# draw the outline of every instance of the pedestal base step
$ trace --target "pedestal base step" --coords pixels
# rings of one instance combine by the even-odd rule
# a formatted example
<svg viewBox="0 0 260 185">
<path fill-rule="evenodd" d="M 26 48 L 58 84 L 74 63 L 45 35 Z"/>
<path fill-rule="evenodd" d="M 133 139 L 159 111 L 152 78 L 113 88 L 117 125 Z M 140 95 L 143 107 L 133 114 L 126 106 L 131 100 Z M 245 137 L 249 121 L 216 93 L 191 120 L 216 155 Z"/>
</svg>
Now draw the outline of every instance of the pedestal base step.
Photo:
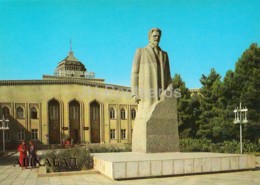
<svg viewBox="0 0 260 185">
<path fill-rule="evenodd" d="M 94 160 L 94 168 L 112 179 L 128 179 L 132 178 L 155 177 L 161 176 L 182 175 L 186 174 L 209 173 L 253 169 L 255 168 L 255 155 L 237 154 L 207 153 L 182 153 L 178 152 L 174 153 L 142 153 L 124 152 L 122 153 L 99 153 L 93 154 Z"/>
</svg>

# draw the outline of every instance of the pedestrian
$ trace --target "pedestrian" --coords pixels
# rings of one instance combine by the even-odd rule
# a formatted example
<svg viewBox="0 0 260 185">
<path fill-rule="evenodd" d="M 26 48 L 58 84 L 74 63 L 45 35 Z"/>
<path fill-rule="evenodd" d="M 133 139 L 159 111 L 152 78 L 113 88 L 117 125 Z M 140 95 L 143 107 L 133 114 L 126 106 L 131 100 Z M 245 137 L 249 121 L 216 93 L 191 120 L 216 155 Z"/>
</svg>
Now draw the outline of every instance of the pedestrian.
<svg viewBox="0 0 260 185">
<path fill-rule="evenodd" d="M 26 166 L 27 167 L 28 162 L 27 151 L 28 149 L 24 140 L 23 140 L 19 146 L 18 149 L 19 155 L 20 153 L 19 158 L 19 163 L 23 170 Z"/>
<path fill-rule="evenodd" d="M 37 151 L 35 144 L 31 141 L 29 141 L 30 146 L 29 147 L 29 151 L 28 149 L 29 153 L 29 156 L 31 168 L 35 168 L 36 166 Z"/>
</svg>

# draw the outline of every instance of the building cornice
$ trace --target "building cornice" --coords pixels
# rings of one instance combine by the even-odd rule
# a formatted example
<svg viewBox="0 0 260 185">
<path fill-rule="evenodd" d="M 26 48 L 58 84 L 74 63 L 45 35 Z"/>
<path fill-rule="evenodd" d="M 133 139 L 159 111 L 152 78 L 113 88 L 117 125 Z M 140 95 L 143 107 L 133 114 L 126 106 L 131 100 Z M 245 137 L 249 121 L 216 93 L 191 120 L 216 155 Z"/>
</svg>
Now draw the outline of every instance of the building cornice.
<svg viewBox="0 0 260 185">
<path fill-rule="evenodd" d="M 27 86 L 36 85 L 76 85 L 89 86 L 99 88 L 101 88 L 113 90 L 124 91 L 131 92 L 130 88 L 125 86 L 113 85 L 114 84 L 97 83 L 88 81 L 73 79 L 69 79 L 71 80 L 0 80 L 0 86 L 20 86 L 29 85 Z"/>
<path fill-rule="evenodd" d="M 55 79 L 60 80 L 77 80 L 88 81 L 95 82 L 104 83 L 105 80 L 104 79 L 96 78 L 92 78 L 94 79 L 90 78 L 76 77 L 57 76 L 49 75 L 43 75 L 43 80 L 53 80 L 53 79 L 57 80 Z"/>
</svg>

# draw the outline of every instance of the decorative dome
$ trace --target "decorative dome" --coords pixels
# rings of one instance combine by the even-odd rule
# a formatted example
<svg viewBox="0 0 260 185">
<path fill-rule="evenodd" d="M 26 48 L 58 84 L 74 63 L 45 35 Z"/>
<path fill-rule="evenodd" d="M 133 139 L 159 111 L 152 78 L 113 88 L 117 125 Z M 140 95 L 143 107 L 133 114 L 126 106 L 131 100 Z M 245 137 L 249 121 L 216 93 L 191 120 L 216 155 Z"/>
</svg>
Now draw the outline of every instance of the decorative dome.
<svg viewBox="0 0 260 185">
<path fill-rule="evenodd" d="M 59 63 L 55 71 L 55 75 L 57 76 L 74 77 L 85 77 L 85 75 L 87 71 L 84 64 L 79 61 L 74 55 L 73 51 L 70 51 L 67 57 L 60 62 Z"/>
</svg>

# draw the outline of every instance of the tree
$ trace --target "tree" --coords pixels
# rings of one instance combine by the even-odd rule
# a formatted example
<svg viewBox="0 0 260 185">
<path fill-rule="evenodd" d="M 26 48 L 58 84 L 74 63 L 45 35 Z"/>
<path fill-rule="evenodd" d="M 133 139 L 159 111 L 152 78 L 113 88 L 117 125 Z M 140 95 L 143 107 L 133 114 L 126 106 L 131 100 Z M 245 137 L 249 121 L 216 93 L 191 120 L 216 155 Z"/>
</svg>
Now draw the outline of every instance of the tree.
<svg viewBox="0 0 260 185">
<path fill-rule="evenodd" d="M 202 87 L 199 92 L 199 99 L 195 96 L 191 96 L 191 92 L 186 87 L 179 74 L 176 74 L 173 79 L 173 84 L 174 88 L 178 88 L 181 90 L 182 96 L 178 101 L 179 124 L 180 136 L 183 137 L 199 137 L 211 139 L 216 142 L 234 139 L 239 139 L 239 127 L 233 124 L 234 118 L 234 112 L 235 107 L 239 106 L 239 102 L 240 102 L 249 109 L 248 116 L 249 121 L 248 124 L 244 125 L 243 134 L 243 139 L 249 139 L 252 141 L 258 142 L 260 137 L 260 48 L 254 42 L 241 56 L 236 63 L 235 70 L 228 70 L 222 82 L 221 77 L 214 69 L 211 69 L 210 74 L 207 76 L 203 74 L 200 80 Z"/>
<path fill-rule="evenodd" d="M 202 87 L 200 91 L 200 109 L 201 115 L 199 116 L 199 120 L 197 121 L 199 129 L 198 129 L 197 133 L 196 133 L 198 137 L 201 137 L 215 140 L 216 141 L 220 140 L 221 128 L 222 128 L 223 120 L 222 113 L 223 115 L 222 98 L 221 100 L 222 94 L 222 87 L 221 76 L 214 70 L 216 69 L 211 69 L 210 73 L 207 77 L 203 74 L 200 80 Z"/>
<path fill-rule="evenodd" d="M 194 137 L 195 137 L 197 128 L 196 129 L 196 124 L 195 122 L 198 116 L 197 110 L 198 112 L 199 103 L 198 99 L 195 98 L 191 96 L 191 93 L 187 87 L 179 74 L 175 74 L 174 78 L 172 80 L 174 90 L 175 89 L 179 89 L 181 92 L 181 96 L 178 100 L 178 110 L 179 129 L 179 133 L 181 138 Z"/>
<path fill-rule="evenodd" d="M 223 88 L 223 98 L 224 96 L 223 102 L 226 108 L 226 120 L 232 123 L 234 118 L 232 117 L 234 116 L 233 112 L 234 108 L 238 106 L 240 101 L 243 106 L 247 106 L 249 110 L 248 113 L 249 124 L 245 125 L 244 134 L 245 138 L 249 139 L 252 141 L 257 141 L 260 136 L 260 49 L 255 42 L 242 54 L 242 56 L 237 60 L 234 72 L 232 71 L 228 71 L 224 79 Z M 236 131 L 236 135 L 238 138 L 238 131 Z M 235 129 L 238 130 L 238 128 Z"/>
</svg>

